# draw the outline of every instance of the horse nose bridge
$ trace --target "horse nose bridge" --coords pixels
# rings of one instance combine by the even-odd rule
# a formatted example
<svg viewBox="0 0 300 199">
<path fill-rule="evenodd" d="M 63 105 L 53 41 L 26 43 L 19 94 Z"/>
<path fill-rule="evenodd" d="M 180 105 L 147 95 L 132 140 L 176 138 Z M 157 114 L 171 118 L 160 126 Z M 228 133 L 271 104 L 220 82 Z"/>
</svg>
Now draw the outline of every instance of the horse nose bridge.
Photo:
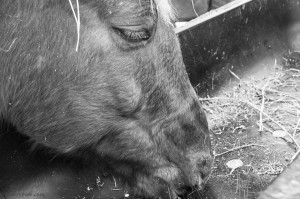
<svg viewBox="0 0 300 199">
<path fill-rule="evenodd" d="M 212 159 L 212 155 L 209 150 L 197 151 L 197 149 L 191 149 L 187 152 L 186 156 L 190 162 L 194 165 L 198 165 L 199 164 L 204 162 L 202 161 L 206 161 L 208 163 L 207 161 L 211 161 Z"/>
</svg>

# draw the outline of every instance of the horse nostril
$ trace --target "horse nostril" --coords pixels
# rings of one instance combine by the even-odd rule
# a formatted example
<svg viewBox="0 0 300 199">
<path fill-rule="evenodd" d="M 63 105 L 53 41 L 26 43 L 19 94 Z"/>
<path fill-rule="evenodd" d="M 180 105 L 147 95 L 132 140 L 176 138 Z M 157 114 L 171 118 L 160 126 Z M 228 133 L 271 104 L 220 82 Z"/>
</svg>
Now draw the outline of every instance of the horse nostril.
<svg viewBox="0 0 300 199">
<path fill-rule="evenodd" d="M 213 159 L 210 155 L 209 157 L 206 157 L 202 159 L 202 163 L 201 163 L 203 167 L 211 167 Z"/>
<path fill-rule="evenodd" d="M 205 158 L 204 158 L 200 160 L 199 159 L 198 165 L 198 167 L 202 172 L 203 173 L 211 172 L 210 171 L 212 165 L 212 161 L 213 161 L 211 157 L 207 157 Z"/>
<path fill-rule="evenodd" d="M 205 159 L 201 162 L 201 166 L 204 167 L 207 165 L 208 165 L 208 161 L 209 160 Z"/>
<path fill-rule="evenodd" d="M 210 157 L 205 157 L 207 158 L 202 158 L 199 160 L 198 161 L 197 169 L 198 173 L 198 178 L 200 179 L 196 179 L 199 186 L 200 187 L 202 187 L 203 183 L 204 185 L 208 179 L 211 172 L 212 162 L 213 164 L 213 159 Z"/>
<path fill-rule="evenodd" d="M 181 198 L 186 198 L 189 192 L 190 193 L 191 193 L 193 189 L 192 187 L 188 186 L 182 186 L 184 187 L 177 188 L 175 192 L 176 192 L 177 195 Z"/>
</svg>

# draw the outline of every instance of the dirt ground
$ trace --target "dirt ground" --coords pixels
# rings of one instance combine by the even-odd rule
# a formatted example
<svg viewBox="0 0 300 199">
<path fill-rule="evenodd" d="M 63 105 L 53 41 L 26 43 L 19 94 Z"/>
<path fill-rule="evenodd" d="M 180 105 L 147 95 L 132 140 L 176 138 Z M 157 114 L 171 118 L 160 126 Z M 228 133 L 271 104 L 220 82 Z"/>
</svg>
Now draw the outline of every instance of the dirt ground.
<svg viewBox="0 0 300 199">
<path fill-rule="evenodd" d="M 249 199 L 256 198 L 260 191 L 264 190 L 283 170 L 292 160 L 296 152 L 299 151 L 300 135 L 300 53 L 296 52 L 292 53 L 288 52 L 279 59 L 274 61 L 274 65 L 265 73 L 261 70 L 256 72 L 260 74 L 240 78 L 232 72 L 233 77 L 237 80 L 223 87 L 217 96 L 205 98 L 200 98 L 206 111 L 212 135 L 213 149 L 215 155 L 215 159 L 212 174 L 209 183 L 214 196 L 219 199 Z"/>
</svg>

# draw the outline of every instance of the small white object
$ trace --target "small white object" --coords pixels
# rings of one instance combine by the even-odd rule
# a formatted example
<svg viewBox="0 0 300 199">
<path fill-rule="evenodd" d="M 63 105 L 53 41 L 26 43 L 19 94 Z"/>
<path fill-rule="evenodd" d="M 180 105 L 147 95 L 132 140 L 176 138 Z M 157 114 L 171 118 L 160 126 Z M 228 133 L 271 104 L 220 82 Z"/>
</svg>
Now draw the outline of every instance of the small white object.
<svg viewBox="0 0 300 199">
<path fill-rule="evenodd" d="M 274 137 L 280 137 L 281 138 L 287 135 L 285 131 L 281 130 L 277 130 L 272 133 Z"/>
<path fill-rule="evenodd" d="M 226 163 L 227 167 L 231 168 L 232 169 L 230 173 L 231 175 L 235 169 L 240 167 L 243 166 L 243 162 L 239 159 L 234 159 L 232 160 L 231 160 Z"/>
</svg>

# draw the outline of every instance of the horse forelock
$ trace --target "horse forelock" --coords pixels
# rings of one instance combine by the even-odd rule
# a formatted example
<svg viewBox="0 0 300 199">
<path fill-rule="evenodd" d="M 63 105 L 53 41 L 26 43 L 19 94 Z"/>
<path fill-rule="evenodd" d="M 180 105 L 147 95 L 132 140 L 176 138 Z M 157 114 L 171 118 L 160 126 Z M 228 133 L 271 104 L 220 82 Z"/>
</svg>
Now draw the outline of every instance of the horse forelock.
<svg viewBox="0 0 300 199">
<path fill-rule="evenodd" d="M 157 9 L 160 14 L 165 22 L 170 23 L 175 20 L 176 17 L 175 10 L 172 5 L 170 1 L 171 0 L 154 0 L 155 4 L 157 7 Z"/>
</svg>

